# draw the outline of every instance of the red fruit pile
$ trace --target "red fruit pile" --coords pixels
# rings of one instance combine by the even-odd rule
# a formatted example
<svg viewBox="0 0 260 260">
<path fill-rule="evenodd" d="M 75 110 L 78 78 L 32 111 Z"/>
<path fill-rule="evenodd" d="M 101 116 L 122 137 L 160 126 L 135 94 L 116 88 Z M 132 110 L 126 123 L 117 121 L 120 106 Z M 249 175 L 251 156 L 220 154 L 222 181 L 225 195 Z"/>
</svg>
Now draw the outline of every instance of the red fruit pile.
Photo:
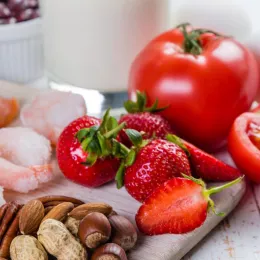
<svg viewBox="0 0 260 260">
<path fill-rule="evenodd" d="M 242 176 L 238 170 L 224 163 L 189 143 L 172 134 L 172 129 L 168 122 L 160 116 L 151 113 L 161 110 L 157 108 L 157 102 L 151 107 L 147 109 L 145 95 L 138 93 L 137 102 L 127 101 L 125 105 L 128 111 L 135 113 L 122 116 L 119 122 L 109 115 L 109 109 L 105 114 L 102 120 L 87 116 L 77 119 L 64 129 L 59 139 L 57 147 L 57 157 L 60 168 L 66 177 L 74 181 L 90 187 L 98 187 L 116 178 L 118 189 L 124 185 L 130 195 L 143 204 L 137 214 L 136 221 L 140 230 L 146 234 L 151 235 L 167 233 L 183 233 L 188 232 L 200 226 L 206 220 L 208 205 L 214 210 L 214 202 L 209 198 L 211 194 L 216 193 L 240 181 Z M 203 180 L 212 181 L 232 181 L 226 185 L 207 190 Z M 193 179 L 192 174 L 202 179 Z"/>
<path fill-rule="evenodd" d="M 40 16 L 39 9 L 39 5 L 38 0 L 0 0 L 0 24 L 8 24 L 26 21 L 29 20 L 36 18 Z"/>
</svg>

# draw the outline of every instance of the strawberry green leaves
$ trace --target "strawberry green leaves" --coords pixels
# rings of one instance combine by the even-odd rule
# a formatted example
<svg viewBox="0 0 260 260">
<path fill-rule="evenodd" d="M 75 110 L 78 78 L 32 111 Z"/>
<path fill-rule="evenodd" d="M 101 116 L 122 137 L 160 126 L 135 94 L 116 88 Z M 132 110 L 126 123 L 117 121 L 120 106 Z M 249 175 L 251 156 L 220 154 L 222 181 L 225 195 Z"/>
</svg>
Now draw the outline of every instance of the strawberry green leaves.
<svg viewBox="0 0 260 260">
<path fill-rule="evenodd" d="M 104 157 L 118 158 L 121 162 L 121 163 L 116 175 L 117 187 L 120 188 L 124 185 L 124 173 L 126 168 L 134 163 L 136 156 L 137 150 L 144 145 L 148 144 L 148 141 L 144 141 L 141 133 L 133 129 L 125 129 L 126 133 L 133 144 L 132 148 L 130 149 L 115 139 L 120 131 L 125 128 L 125 123 L 118 124 L 117 120 L 114 117 L 110 116 L 110 110 L 108 109 L 104 115 L 102 122 L 100 126 L 95 125 L 89 128 L 83 128 L 77 132 L 76 137 L 81 144 L 82 149 L 88 153 L 86 160 L 83 164 L 85 164 L 89 166 L 93 166 L 96 162 L 98 158 L 106 158 Z"/>
<path fill-rule="evenodd" d="M 83 128 L 77 132 L 76 137 L 81 144 L 83 150 L 88 152 L 88 155 L 85 164 L 91 166 L 95 163 L 98 158 L 110 156 L 114 155 L 116 157 L 120 157 L 121 149 L 117 150 L 117 154 L 113 148 L 113 140 L 117 135 L 126 125 L 123 123 L 119 125 L 116 119 L 109 114 L 110 110 L 108 109 L 104 115 L 102 122 L 100 126 L 93 126 L 89 128 Z"/>
<path fill-rule="evenodd" d="M 151 107 L 147 107 L 147 98 L 145 93 L 142 93 L 138 91 L 136 93 L 137 97 L 137 101 L 136 102 L 129 100 L 124 103 L 124 106 L 127 112 L 130 113 L 147 112 L 156 113 L 154 112 L 159 112 L 164 110 L 169 107 L 168 106 L 160 108 L 158 108 L 158 98 Z"/>
<path fill-rule="evenodd" d="M 191 176 L 188 176 L 184 174 L 182 174 L 183 177 L 194 182 L 199 185 L 202 186 L 203 189 L 202 194 L 203 192 L 203 196 L 208 202 L 208 210 L 212 210 L 212 212 L 218 216 L 225 216 L 225 213 L 221 212 L 217 213 L 215 209 L 215 205 L 214 201 L 209 197 L 213 194 L 214 194 L 218 193 L 242 181 L 244 177 L 245 176 L 242 176 L 230 182 L 224 184 L 220 186 L 209 188 L 211 189 L 207 189 L 206 186 L 205 182 L 201 179 L 197 179 Z"/>
</svg>

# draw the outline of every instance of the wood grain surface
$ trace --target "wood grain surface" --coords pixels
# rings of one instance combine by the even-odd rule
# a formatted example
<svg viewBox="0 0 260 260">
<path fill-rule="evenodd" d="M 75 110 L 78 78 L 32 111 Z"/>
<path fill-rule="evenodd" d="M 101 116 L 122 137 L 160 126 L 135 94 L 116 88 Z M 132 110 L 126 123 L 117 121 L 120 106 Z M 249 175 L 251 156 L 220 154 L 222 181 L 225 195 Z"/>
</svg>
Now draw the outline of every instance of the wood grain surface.
<svg viewBox="0 0 260 260">
<path fill-rule="evenodd" d="M 182 259 L 186 260 L 191 259 L 197 260 L 220 259 L 259 259 L 260 254 L 255 247 L 258 236 L 260 230 L 259 225 L 260 221 L 259 208 L 256 203 L 255 197 L 260 190 L 248 189 L 246 195 L 243 199 L 238 208 L 211 233 L 209 232 L 223 219 L 210 213 L 206 221 L 203 226 L 193 232 L 183 235 L 165 235 L 149 237 L 140 235 L 138 246 L 129 255 L 129 260 L 179 260 L 197 244 L 195 248 Z M 102 201 L 111 204 L 116 211 L 134 221 L 135 214 L 140 204 L 128 195 L 125 189 L 117 190 L 114 183 L 109 184 L 97 189 L 89 189 L 66 180 L 59 171 L 56 164 L 56 177 L 55 181 L 43 185 L 40 189 L 26 194 L 22 194 L 10 191 L 5 191 L 5 197 L 6 201 L 15 200 L 19 202 L 24 202 L 30 199 L 49 194 L 58 194 L 76 197 L 85 201 Z M 246 186 L 244 181 L 223 192 L 212 197 L 216 203 L 217 211 L 221 211 L 230 213 L 240 200 L 244 193 Z M 4 82 L 0 82 L 0 96 L 4 96 L 9 97 L 14 96 L 19 98 L 22 104 L 29 99 L 40 90 L 30 89 L 24 86 L 20 86 Z M 226 152 L 219 155 L 223 160 L 230 162 L 230 157 Z M 251 256 L 248 258 L 242 258 L 246 255 Z M 208 236 L 198 244 L 206 235 Z"/>
</svg>

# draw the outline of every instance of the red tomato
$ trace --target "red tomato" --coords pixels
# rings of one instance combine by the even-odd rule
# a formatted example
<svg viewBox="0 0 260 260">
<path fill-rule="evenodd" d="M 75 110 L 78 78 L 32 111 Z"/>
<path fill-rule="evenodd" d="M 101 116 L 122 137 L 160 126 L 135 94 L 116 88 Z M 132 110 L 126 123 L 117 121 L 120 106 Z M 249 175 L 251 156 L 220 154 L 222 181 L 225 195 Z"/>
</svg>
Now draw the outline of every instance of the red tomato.
<svg viewBox="0 0 260 260">
<path fill-rule="evenodd" d="M 246 175 L 250 179 L 257 183 L 260 183 L 260 138 L 259 140 L 260 132 L 260 114 L 252 113 L 242 113 L 234 122 L 229 135 L 228 142 L 228 148 L 231 155 L 238 168 L 240 169 L 242 173 Z"/>
<path fill-rule="evenodd" d="M 234 120 L 239 115 L 249 109 L 257 91 L 259 78 L 256 60 L 250 51 L 232 38 L 217 37 L 211 33 L 199 33 L 193 40 L 197 46 L 184 38 L 183 31 L 177 28 L 160 35 L 152 41 L 151 41 L 137 57 L 133 63 L 131 68 L 129 80 L 129 97 L 134 100 L 136 90 L 147 93 L 149 106 L 158 98 L 159 102 L 159 107 L 170 106 L 161 113 L 173 126 L 183 138 L 206 150 L 214 150 L 223 145 Z M 189 27 L 188 32 L 188 37 L 192 38 L 192 31 Z"/>
</svg>

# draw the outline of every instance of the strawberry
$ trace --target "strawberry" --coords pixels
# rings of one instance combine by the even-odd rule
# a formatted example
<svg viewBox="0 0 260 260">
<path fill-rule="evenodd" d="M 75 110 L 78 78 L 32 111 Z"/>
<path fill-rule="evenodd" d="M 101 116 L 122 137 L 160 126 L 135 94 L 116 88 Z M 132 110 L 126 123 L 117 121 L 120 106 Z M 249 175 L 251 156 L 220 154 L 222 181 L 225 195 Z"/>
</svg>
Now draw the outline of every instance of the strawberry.
<svg viewBox="0 0 260 260">
<path fill-rule="evenodd" d="M 146 95 L 137 91 L 137 103 L 129 100 L 125 102 L 124 106 L 128 113 L 120 117 L 119 123 L 125 122 L 127 128 L 134 129 L 140 132 L 144 132 L 143 137 L 146 139 L 153 138 L 151 137 L 165 138 L 167 133 L 174 133 L 174 132 L 169 122 L 160 115 L 154 113 L 164 110 L 166 108 L 157 108 L 158 101 L 155 102 L 152 107 L 146 107 Z M 120 139 L 123 143 L 129 147 L 131 146 L 131 143 L 123 129 L 120 133 Z"/>
<path fill-rule="evenodd" d="M 193 175 L 201 178 L 207 181 L 230 181 L 235 179 L 241 176 L 240 171 L 228 165 L 209 154 L 205 152 L 193 145 L 185 141 L 174 135 L 167 135 L 167 140 L 177 144 L 181 147 L 188 153 L 191 167 Z"/>
<path fill-rule="evenodd" d="M 124 181 L 125 187 L 129 194 L 137 200 L 143 202 L 153 191 L 153 190 L 166 181 L 174 177 L 181 176 L 182 173 L 189 175 L 191 174 L 190 169 L 189 162 L 187 157 L 184 151 L 177 145 L 166 140 L 160 139 L 156 139 L 142 145 L 137 151 L 134 159 L 132 163 L 126 167 L 124 174 Z M 129 128 L 127 132 L 129 135 Z M 139 132 L 133 132 L 136 134 Z M 117 180 L 119 179 L 117 174 Z M 132 138 L 130 133 L 130 138 Z"/>
<path fill-rule="evenodd" d="M 174 234 L 181 234 L 189 232 L 201 226 L 204 222 L 206 220 L 208 208 L 211 208 L 215 213 L 214 203 L 210 197 L 211 194 L 217 193 L 241 181 L 242 177 L 219 187 L 215 187 L 207 190 L 205 183 L 201 180 L 196 179 L 192 177 L 184 176 L 187 178 L 174 178 L 166 182 L 155 190 L 144 202 L 136 214 L 136 222 L 140 231 L 147 235 L 156 235 L 169 233 Z M 217 215 L 223 216 L 224 212 Z"/>
<path fill-rule="evenodd" d="M 59 138 L 56 150 L 57 158 L 60 169 L 67 178 L 73 181 L 89 187 L 97 187 L 114 179 L 120 163 L 117 158 L 112 158 L 112 152 L 108 146 L 110 139 L 115 137 L 118 131 L 122 129 L 124 125 L 118 126 L 116 120 L 108 115 L 109 111 L 107 111 L 101 124 L 101 120 L 88 116 L 84 116 L 72 122 L 64 129 Z"/>
</svg>

